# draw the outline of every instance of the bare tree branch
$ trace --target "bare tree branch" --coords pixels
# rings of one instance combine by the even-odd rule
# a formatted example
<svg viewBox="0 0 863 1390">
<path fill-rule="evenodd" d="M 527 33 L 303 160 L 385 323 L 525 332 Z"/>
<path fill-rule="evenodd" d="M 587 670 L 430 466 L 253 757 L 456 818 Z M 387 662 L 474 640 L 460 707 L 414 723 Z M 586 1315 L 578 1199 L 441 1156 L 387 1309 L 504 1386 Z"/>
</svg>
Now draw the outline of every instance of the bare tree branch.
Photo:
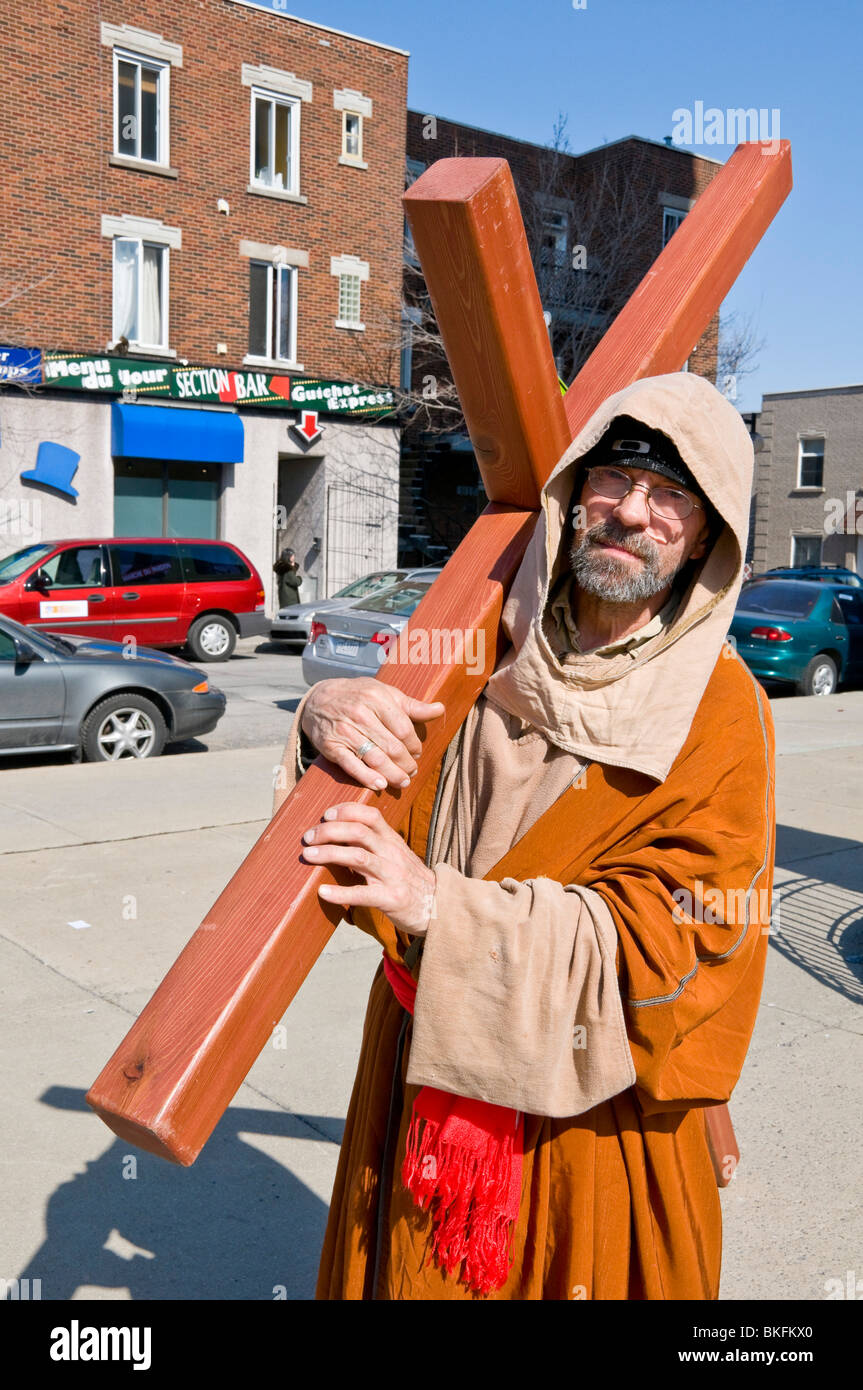
<svg viewBox="0 0 863 1390">
<path fill-rule="evenodd" d="M 737 389 L 741 379 L 755 372 L 759 364 L 759 357 L 766 345 L 766 339 L 758 336 L 754 314 L 742 315 L 736 311 L 721 319 L 718 346 L 716 386 L 731 400 L 737 400 Z"/>
<path fill-rule="evenodd" d="M 55 270 L 51 270 L 39 279 L 28 284 L 20 286 L 11 293 L 6 293 L 5 297 L 0 299 L 0 309 L 4 308 L 10 303 L 42 285 L 56 273 Z M 0 294 L 4 294 L 1 289 Z"/>
</svg>

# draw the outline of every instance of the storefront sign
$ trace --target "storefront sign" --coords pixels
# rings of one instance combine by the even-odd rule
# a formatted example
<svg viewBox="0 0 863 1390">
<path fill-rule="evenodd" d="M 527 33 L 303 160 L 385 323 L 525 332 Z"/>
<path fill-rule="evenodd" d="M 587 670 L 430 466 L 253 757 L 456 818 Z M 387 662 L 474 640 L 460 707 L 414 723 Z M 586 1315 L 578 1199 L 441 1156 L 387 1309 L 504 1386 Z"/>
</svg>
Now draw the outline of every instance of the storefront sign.
<svg viewBox="0 0 863 1390">
<path fill-rule="evenodd" d="M 0 347 L 0 383 L 13 382 L 39 384 L 42 379 L 41 350 L 33 348 L 11 347 Z"/>
<path fill-rule="evenodd" d="M 29 378 L 47 385 L 90 392 L 119 394 L 127 401 L 156 398 L 182 400 L 186 402 L 291 408 L 309 407 L 319 413 L 359 417 L 379 417 L 389 414 L 395 407 L 394 393 L 390 387 L 375 387 L 356 383 L 297 377 L 257 370 L 234 371 L 223 368 L 180 365 L 121 358 L 44 353 L 41 377 Z M 22 352 L 27 350 L 0 348 L 0 352 Z"/>
</svg>

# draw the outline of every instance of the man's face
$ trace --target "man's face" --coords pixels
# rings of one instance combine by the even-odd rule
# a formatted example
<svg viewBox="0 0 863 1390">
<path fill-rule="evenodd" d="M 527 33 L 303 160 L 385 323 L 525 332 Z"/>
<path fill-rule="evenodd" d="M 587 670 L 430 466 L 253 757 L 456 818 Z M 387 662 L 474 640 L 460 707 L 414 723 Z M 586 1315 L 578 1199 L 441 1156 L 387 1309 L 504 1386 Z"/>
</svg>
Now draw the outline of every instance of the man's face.
<svg viewBox="0 0 863 1390">
<path fill-rule="evenodd" d="M 687 561 L 701 557 L 706 553 L 709 530 L 704 510 L 697 507 L 683 520 L 665 519 L 650 511 L 643 488 L 635 487 L 623 498 L 617 501 L 596 496 L 585 479 L 581 489 L 575 525 L 575 539 L 569 555 L 579 588 L 609 602 L 632 603 L 649 598 L 666 588 Z M 653 486 L 677 486 L 662 475 L 648 469 L 622 468 L 635 482 Z"/>
</svg>

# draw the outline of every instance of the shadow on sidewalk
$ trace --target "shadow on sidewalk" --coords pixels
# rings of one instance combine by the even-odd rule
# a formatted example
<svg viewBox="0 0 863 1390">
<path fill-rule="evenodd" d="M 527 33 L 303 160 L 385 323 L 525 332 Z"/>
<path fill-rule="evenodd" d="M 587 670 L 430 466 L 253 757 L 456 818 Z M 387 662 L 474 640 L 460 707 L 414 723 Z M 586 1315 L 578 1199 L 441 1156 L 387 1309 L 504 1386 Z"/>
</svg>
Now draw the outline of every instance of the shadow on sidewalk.
<svg viewBox="0 0 863 1390">
<path fill-rule="evenodd" d="M 209 1299 L 313 1299 L 319 1257 L 327 1216 L 327 1205 L 284 1167 L 241 1138 L 242 1134 L 290 1137 L 338 1145 L 344 1125 L 339 1119 L 237 1107 L 228 1110 L 195 1164 L 189 1168 L 175 1166 L 118 1139 L 82 1173 L 55 1189 L 46 1207 L 46 1240 L 17 1277 L 40 1280 L 43 1300 L 68 1300 L 82 1285 L 130 1291 L 132 1299 L 204 1300 Z M 58 1109 L 91 1112 L 79 1089 L 55 1086 L 43 1093 L 41 1101 Z"/>
<path fill-rule="evenodd" d="M 776 865 L 795 876 L 775 885 L 770 940 L 772 948 L 832 990 L 855 1003 L 863 1004 L 863 846 L 856 840 L 777 825 Z"/>
</svg>

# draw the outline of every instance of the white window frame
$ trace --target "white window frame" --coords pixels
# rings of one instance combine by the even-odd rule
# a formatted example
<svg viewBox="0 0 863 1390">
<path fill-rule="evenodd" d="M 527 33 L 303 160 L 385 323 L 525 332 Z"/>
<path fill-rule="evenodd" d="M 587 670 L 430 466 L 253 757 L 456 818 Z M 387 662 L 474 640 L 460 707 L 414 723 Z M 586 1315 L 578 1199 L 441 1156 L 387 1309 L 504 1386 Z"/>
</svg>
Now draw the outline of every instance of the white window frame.
<svg viewBox="0 0 863 1390">
<path fill-rule="evenodd" d="M 816 431 L 806 434 L 799 434 L 798 439 L 798 451 L 796 489 L 806 491 L 820 492 L 824 490 L 824 462 L 826 455 L 826 435 Z M 820 456 L 804 449 L 804 444 L 813 441 L 821 442 L 821 482 L 816 484 L 802 482 L 803 462 L 805 458 L 816 458 Z"/>
<path fill-rule="evenodd" d="M 266 339 L 268 349 L 275 349 L 273 315 L 273 293 L 272 276 L 278 275 L 276 292 L 277 306 L 282 294 L 282 278 L 279 272 L 285 272 L 290 288 L 289 345 L 290 356 L 280 357 L 274 353 L 265 355 L 248 353 L 244 359 L 244 363 L 263 365 L 291 366 L 295 369 L 301 369 L 301 365 L 297 361 L 297 307 L 298 267 L 280 260 L 271 261 L 250 256 L 249 261 L 249 274 L 252 264 L 262 265 L 268 270 Z"/>
<path fill-rule="evenodd" d="M 144 235 L 122 232 L 112 237 L 112 338 L 115 345 L 121 335 L 116 325 L 116 305 L 117 301 L 116 284 L 117 270 L 116 249 L 119 241 L 135 242 L 139 248 L 138 274 L 137 278 L 139 299 L 137 309 L 137 318 L 140 325 L 142 319 L 140 299 L 143 283 L 143 253 L 145 245 L 162 251 L 161 298 L 160 306 L 163 343 L 148 343 L 139 339 L 129 340 L 129 347 L 136 351 L 153 351 L 164 353 L 169 352 L 169 294 L 170 246 L 166 243 Z"/>
<path fill-rule="evenodd" d="M 343 161 L 365 166 L 363 159 L 363 142 L 364 138 L 363 125 L 363 114 L 359 111 L 346 109 L 342 113 L 342 148 L 341 153 Z M 348 137 L 347 125 L 349 116 L 356 117 L 358 124 L 358 148 L 356 153 L 350 153 L 347 147 Z"/>
<path fill-rule="evenodd" d="M 340 164 L 361 169 L 367 169 L 368 165 L 363 156 L 365 132 L 365 121 L 371 118 L 373 113 L 373 101 L 357 90 L 346 88 L 333 90 L 333 104 L 335 109 L 342 112 Z M 359 125 L 359 148 L 357 154 L 349 154 L 347 150 L 347 119 L 349 115 L 357 117 Z"/>
<path fill-rule="evenodd" d="M 337 257 L 331 257 L 330 270 L 332 275 L 338 278 L 338 290 L 337 315 L 341 307 L 342 297 L 342 283 L 343 277 L 349 277 L 356 278 L 360 283 L 360 306 L 362 299 L 362 282 L 369 280 L 369 264 L 350 254 Z M 365 325 L 361 320 L 351 321 L 336 317 L 333 325 L 338 328 L 356 331 L 365 331 Z"/>
<path fill-rule="evenodd" d="M 125 159 L 132 159 L 150 167 L 168 168 L 170 161 L 169 113 L 170 109 L 170 62 L 115 45 L 112 50 L 113 54 L 113 136 L 112 145 L 114 156 Z M 155 160 L 144 157 L 139 153 L 132 155 L 119 148 L 119 80 L 118 65 L 120 61 L 138 65 L 138 76 L 136 80 L 137 115 L 138 126 L 137 145 L 140 151 L 140 66 L 145 65 L 158 71 L 157 102 L 157 156 Z"/>
<path fill-rule="evenodd" d="M 253 189 L 272 194 L 300 194 L 300 113 L 302 102 L 301 98 L 276 91 L 254 84 L 251 88 L 250 117 L 250 185 Z M 273 183 L 268 183 L 256 177 L 255 162 L 255 105 L 258 100 L 268 101 L 272 104 L 268 126 L 271 168 L 275 145 L 275 105 L 287 106 L 291 113 L 289 119 L 289 162 L 290 184 L 283 188 Z"/>
<path fill-rule="evenodd" d="M 663 207 L 662 244 L 663 250 L 669 242 L 674 233 L 681 225 L 687 214 L 686 210 L 664 205 Z"/>
</svg>

